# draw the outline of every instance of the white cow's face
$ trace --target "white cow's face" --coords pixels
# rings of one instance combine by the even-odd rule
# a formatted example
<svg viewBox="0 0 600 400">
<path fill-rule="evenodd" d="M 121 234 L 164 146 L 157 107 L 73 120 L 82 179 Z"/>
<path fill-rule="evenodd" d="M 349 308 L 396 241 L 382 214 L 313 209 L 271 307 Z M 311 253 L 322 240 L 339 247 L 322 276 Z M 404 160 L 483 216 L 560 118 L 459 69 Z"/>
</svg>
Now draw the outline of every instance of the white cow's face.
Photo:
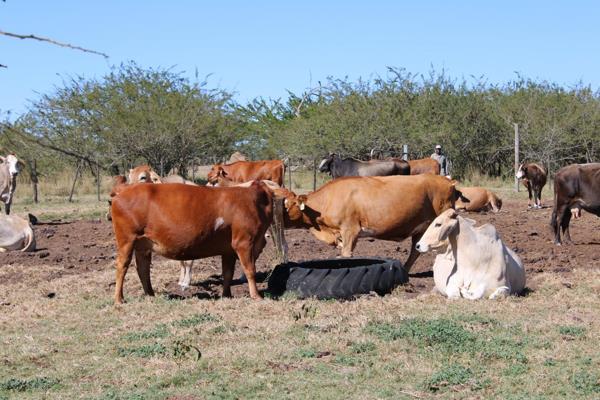
<svg viewBox="0 0 600 400">
<path fill-rule="evenodd" d="M 516 174 L 516 178 L 518 179 L 522 179 L 524 177 L 525 173 L 524 174 L 523 164 L 521 164 Z"/>
<path fill-rule="evenodd" d="M 7 164 L 9 172 L 11 176 L 15 176 L 18 175 L 21 169 L 21 164 L 18 160 L 16 156 L 12 154 L 9 154 L 5 159 L 5 163 Z"/>
<path fill-rule="evenodd" d="M 458 227 L 457 212 L 453 209 L 448 209 L 437 217 L 429 226 L 422 237 L 416 245 L 416 248 L 419 252 L 424 253 L 432 249 L 440 248 L 440 247 L 448 245 L 448 237 L 456 231 Z"/>
</svg>

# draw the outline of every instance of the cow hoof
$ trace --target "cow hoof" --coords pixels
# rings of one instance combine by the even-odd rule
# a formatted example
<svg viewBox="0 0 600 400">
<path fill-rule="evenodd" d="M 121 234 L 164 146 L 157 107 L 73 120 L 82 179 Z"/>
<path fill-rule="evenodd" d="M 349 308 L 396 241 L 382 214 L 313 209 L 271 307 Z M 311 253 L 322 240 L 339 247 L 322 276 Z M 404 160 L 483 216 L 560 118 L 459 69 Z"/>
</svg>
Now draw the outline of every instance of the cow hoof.
<svg viewBox="0 0 600 400">
<path fill-rule="evenodd" d="M 186 284 L 179 283 L 178 285 L 179 285 L 181 290 L 184 291 L 188 289 L 190 285 Z"/>
</svg>

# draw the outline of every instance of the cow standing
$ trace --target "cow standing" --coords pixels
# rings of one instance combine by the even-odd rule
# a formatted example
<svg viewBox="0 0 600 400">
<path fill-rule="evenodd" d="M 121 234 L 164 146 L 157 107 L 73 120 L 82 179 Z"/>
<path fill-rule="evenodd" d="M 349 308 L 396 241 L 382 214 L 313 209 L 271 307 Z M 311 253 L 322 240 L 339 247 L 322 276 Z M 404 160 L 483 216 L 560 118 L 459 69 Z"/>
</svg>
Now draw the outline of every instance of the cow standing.
<svg viewBox="0 0 600 400">
<path fill-rule="evenodd" d="M 485 297 L 491 299 L 519 293 L 524 289 L 526 279 L 523 264 L 518 255 L 504 244 L 500 238 L 494 226 L 487 224 L 474 228 L 474 221 L 460 217 L 455 210 L 449 209 L 436 218 L 427 229 L 415 247 L 420 251 L 424 253 L 432 249 L 447 247 L 445 253 L 437 255 L 433 267 L 435 287 L 441 293 L 450 298 L 457 298 L 461 297 L 473 300 Z"/>
<path fill-rule="evenodd" d="M 588 164 L 574 164 L 561 168 L 556 174 L 554 178 L 554 207 L 551 219 L 551 224 L 555 238 L 554 243 L 560 245 L 561 243 L 561 229 L 566 242 L 571 242 L 569 227 L 570 221 L 572 217 L 579 217 L 582 209 L 600 217 L 600 163 L 590 163 Z"/>
<path fill-rule="evenodd" d="M 377 160 L 363 161 L 352 158 L 341 159 L 337 154 L 332 154 L 322 160 L 319 166 L 319 171 L 324 173 L 329 172 L 334 179 L 341 177 L 360 176 L 381 176 L 406 175 L 410 175 L 410 165 L 404 160 L 399 159 Z"/>
<path fill-rule="evenodd" d="M 410 167 L 410 174 L 412 175 L 429 174 L 440 175 L 440 171 L 441 167 L 439 162 L 436 160 L 431 158 L 422 159 L 408 160 Z"/>
<path fill-rule="evenodd" d="M 545 168 L 536 163 L 524 163 L 520 165 L 516 175 L 517 178 L 522 180 L 528 191 L 529 199 L 528 204 L 528 208 L 542 208 L 541 196 L 542 190 L 546 183 L 547 179 L 547 172 Z M 533 198 L 534 205 L 531 204 Z"/>
<path fill-rule="evenodd" d="M 386 240 L 401 241 L 411 236 L 412 242 L 411 252 L 403 268 L 409 271 L 419 254 L 415 249 L 416 243 L 424 232 L 431 221 L 443 211 L 453 207 L 460 193 L 455 189 L 454 183 L 443 177 L 431 175 L 413 176 L 363 177 L 346 177 L 332 180 L 314 192 L 298 196 L 282 188 L 278 194 L 285 198 L 284 203 L 285 208 L 284 223 L 287 228 L 307 228 L 318 239 L 332 245 L 342 246 L 342 257 L 350 257 L 359 237 L 372 237 Z"/>
<path fill-rule="evenodd" d="M 22 168 L 22 164 L 13 153 L 11 153 L 5 157 L 0 156 L 0 199 L 5 205 L 5 213 L 10 215 L 10 210 L 14 193 L 16 189 L 16 179 Z"/>
<path fill-rule="evenodd" d="M 250 297 L 260 299 L 255 280 L 255 262 L 266 244 L 264 235 L 272 220 L 272 195 L 260 181 L 247 188 L 211 188 L 179 184 L 161 185 L 124 185 L 113 199 L 111 208 L 113 228 L 117 246 L 115 304 L 123 303 L 123 282 L 133 255 L 135 254 L 137 271 L 146 295 L 154 295 L 150 278 L 151 253 L 155 252 L 167 258 L 177 260 L 190 260 L 222 255 L 223 297 L 231 296 L 230 287 L 236 259 L 240 261 L 249 285 Z"/>
<path fill-rule="evenodd" d="M 207 176 L 208 182 L 212 185 L 216 184 L 219 176 L 222 176 L 235 182 L 242 183 L 254 180 L 269 180 L 274 182 L 283 187 L 285 168 L 285 164 L 280 160 L 263 160 L 261 161 L 240 161 L 229 164 L 217 164 L 213 165 Z"/>
</svg>

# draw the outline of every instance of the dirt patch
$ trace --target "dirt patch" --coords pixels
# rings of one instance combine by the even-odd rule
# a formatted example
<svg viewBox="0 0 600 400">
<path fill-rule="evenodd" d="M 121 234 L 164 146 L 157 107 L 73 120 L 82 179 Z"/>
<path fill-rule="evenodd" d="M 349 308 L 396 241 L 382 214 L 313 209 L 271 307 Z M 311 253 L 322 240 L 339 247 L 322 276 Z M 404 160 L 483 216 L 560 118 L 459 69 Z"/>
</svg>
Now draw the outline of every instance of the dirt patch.
<svg viewBox="0 0 600 400">
<path fill-rule="evenodd" d="M 505 201 L 503 210 L 499 213 L 477 213 L 461 214 L 475 220 L 480 224 L 491 223 L 495 225 L 506 244 L 517 252 L 524 262 L 528 273 L 528 287 L 535 291 L 535 273 L 550 272 L 558 275 L 568 284 L 572 269 L 591 269 L 600 267 L 600 219 L 585 213 L 581 219 L 571 222 L 571 232 L 575 244 L 559 246 L 553 244 L 549 224 L 551 209 L 527 210 L 525 201 Z M 13 252 L 0 254 L 0 270 L 7 265 L 20 266 L 20 270 L 4 277 L 2 285 L 29 280 L 28 271 L 46 269 L 48 273 L 39 276 L 49 281 L 64 276 L 114 267 L 114 239 L 110 222 L 102 220 L 52 224 L 41 224 L 34 227 L 38 250 L 32 253 Z M 173 298 L 195 297 L 202 298 L 216 298 L 220 296 L 222 283 L 220 258 L 215 257 L 195 261 L 192 288 L 182 292 L 176 284 L 179 272 L 177 264 L 169 263 L 173 276 L 172 283 L 167 285 L 165 294 Z M 331 258 L 339 255 L 339 250 L 319 242 L 305 230 L 287 230 L 286 235 L 292 260 L 301 260 Z M 408 255 L 410 240 L 400 243 L 360 238 L 355 251 L 355 256 L 371 256 L 397 259 L 404 261 Z M 431 268 L 435 255 L 431 253 L 420 257 L 412 269 L 410 284 L 401 292 L 410 297 L 429 292 L 433 287 Z M 259 289 L 265 289 L 267 277 L 273 266 L 274 252 L 271 240 L 257 262 Z M 236 279 L 232 291 L 235 297 L 248 295 L 247 285 Z M 155 257 L 153 266 L 161 268 L 166 265 L 166 259 Z M 240 275 L 238 264 L 235 277 Z"/>
</svg>

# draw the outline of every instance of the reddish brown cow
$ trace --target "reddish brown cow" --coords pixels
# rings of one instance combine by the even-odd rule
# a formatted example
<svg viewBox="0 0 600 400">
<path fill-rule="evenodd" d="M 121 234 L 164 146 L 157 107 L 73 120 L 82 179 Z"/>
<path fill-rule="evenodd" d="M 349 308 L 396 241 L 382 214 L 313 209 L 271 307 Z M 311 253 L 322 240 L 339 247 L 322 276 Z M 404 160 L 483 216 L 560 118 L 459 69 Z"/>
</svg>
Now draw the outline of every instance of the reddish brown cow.
<svg viewBox="0 0 600 400">
<path fill-rule="evenodd" d="M 538 164 L 534 163 L 522 163 L 516 173 L 516 177 L 523 180 L 523 184 L 527 188 L 529 197 L 528 208 L 542 208 L 541 196 L 542 190 L 547 180 L 547 172 L 545 168 Z M 535 204 L 532 207 L 532 198 Z"/>
<path fill-rule="evenodd" d="M 422 159 L 408 160 L 410 167 L 410 175 L 430 174 L 439 175 L 440 173 L 440 164 L 436 160 L 429 158 Z"/>
<path fill-rule="evenodd" d="M 455 183 L 441 176 L 427 175 L 413 176 L 361 177 L 342 177 L 329 182 L 316 191 L 305 195 L 296 196 L 294 193 L 281 189 L 275 193 L 283 196 L 286 210 L 285 227 L 308 228 L 315 237 L 331 245 L 342 245 L 342 256 L 350 257 L 359 237 L 373 237 L 386 240 L 401 241 L 409 237 L 413 238 L 411 252 L 403 268 L 409 270 L 419 254 L 415 249 L 415 245 L 432 221 L 445 210 L 453 207 L 460 194 L 455 188 Z"/>
<path fill-rule="evenodd" d="M 255 262 L 266 244 L 264 235 L 272 220 L 272 196 L 263 183 L 258 182 L 247 188 L 211 188 L 181 184 L 159 185 L 135 185 L 121 186 L 112 201 L 111 212 L 117 248 L 115 303 L 123 303 L 123 281 L 134 252 L 136 260 L 137 271 L 145 293 L 153 296 L 150 275 L 151 255 L 153 251 L 167 258 L 177 260 L 189 260 L 222 255 L 223 296 L 231 296 L 230 286 L 236 259 L 239 259 L 249 284 L 250 296 L 255 299 L 260 298 L 255 281 Z"/>
<path fill-rule="evenodd" d="M 240 161 L 229 164 L 217 164 L 213 165 L 207 177 L 210 184 L 216 184 L 219 176 L 225 177 L 232 181 L 241 183 L 256 180 L 270 180 L 276 183 L 280 186 L 283 186 L 283 182 L 285 170 L 285 166 L 282 160 L 265 160 L 263 161 Z"/>
</svg>

